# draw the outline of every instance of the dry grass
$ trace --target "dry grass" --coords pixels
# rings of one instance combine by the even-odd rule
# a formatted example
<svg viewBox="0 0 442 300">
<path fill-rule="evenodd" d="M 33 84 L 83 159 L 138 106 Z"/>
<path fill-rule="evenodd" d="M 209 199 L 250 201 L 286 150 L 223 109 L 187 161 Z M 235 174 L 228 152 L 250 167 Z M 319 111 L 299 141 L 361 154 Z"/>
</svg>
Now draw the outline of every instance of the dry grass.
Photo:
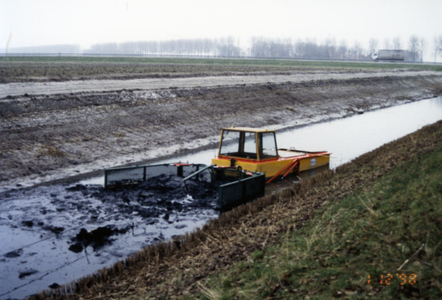
<svg viewBox="0 0 442 300">
<path fill-rule="evenodd" d="M 37 151 L 43 155 L 48 155 L 54 157 L 65 157 L 66 155 L 66 153 L 58 149 L 53 146 L 48 145 L 44 145 Z"/>
<path fill-rule="evenodd" d="M 404 163 L 398 165 L 371 184 L 367 182 L 357 190 L 344 198 L 324 205 L 315 212 L 315 216 L 296 232 L 287 232 L 275 246 L 265 248 L 257 259 L 248 259 L 243 262 L 233 264 L 229 271 L 211 276 L 204 286 L 220 296 L 220 299 L 255 299 L 259 298 L 288 299 L 331 299 L 337 297 L 354 299 L 441 299 L 442 270 L 440 243 L 442 235 L 440 228 L 442 209 L 440 202 L 442 194 L 442 172 L 442 142 L 440 129 L 432 134 L 435 140 L 425 139 L 423 152 L 414 152 L 415 155 Z M 220 277 L 229 275 L 231 286 L 222 286 Z M 201 292 L 197 297 L 204 298 L 205 294 Z M 416 135 L 411 137 L 417 142 Z M 251 258 L 257 257 L 252 253 Z"/>
</svg>

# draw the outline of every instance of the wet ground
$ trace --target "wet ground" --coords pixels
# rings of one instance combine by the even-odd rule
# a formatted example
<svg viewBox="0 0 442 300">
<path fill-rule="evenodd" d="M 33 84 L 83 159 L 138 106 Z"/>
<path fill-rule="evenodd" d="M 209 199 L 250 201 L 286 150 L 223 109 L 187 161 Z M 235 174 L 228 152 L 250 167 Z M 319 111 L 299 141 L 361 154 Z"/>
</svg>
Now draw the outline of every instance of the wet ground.
<svg viewBox="0 0 442 300">
<path fill-rule="evenodd" d="M 92 273 L 117 261 L 122 259 L 148 245 L 180 235 L 202 225 L 209 219 L 218 216 L 217 205 L 218 194 L 215 187 L 206 182 L 187 181 L 185 188 L 181 177 L 161 175 L 138 185 L 130 185 L 112 189 L 105 189 L 100 185 L 85 185 L 81 184 L 41 186 L 27 190 L 18 190 L 3 194 L 0 204 L 0 235 L 3 240 L 0 246 L 0 267 L 2 271 L 0 275 L 0 299 L 21 298 L 51 287 L 56 287 Z"/>
<path fill-rule="evenodd" d="M 19 298 L 47 288 L 69 282 L 109 265 L 137 251 L 143 247 L 192 230 L 203 225 L 207 220 L 217 217 L 219 213 L 216 209 L 217 191 L 205 182 L 189 182 L 187 190 L 179 176 L 160 176 L 152 180 L 137 186 L 130 185 L 110 190 L 103 189 L 103 176 L 79 183 L 42 186 L 26 190 L 16 190 L 3 193 L 0 205 L 0 235 L 6 242 L 0 245 L 0 267 L 6 271 L 1 273 L 0 279 L 4 284 L 0 288 L 0 299 Z M 333 168 L 381 145 L 441 119 L 442 113 L 442 98 L 438 97 L 363 114 L 331 122 L 322 123 L 278 133 L 278 146 L 298 145 L 301 149 L 308 140 L 312 148 L 332 151 L 331 164 Z M 199 161 L 208 164 L 215 150 L 209 150 L 176 159 Z M 295 179 L 290 177 L 290 181 L 279 182 L 267 191 L 276 190 L 289 184 Z M 302 175 L 307 177 L 317 172 L 316 170 Z"/>
<path fill-rule="evenodd" d="M 102 81 L 31 82 L 0 84 L 0 134 L 2 141 L 0 148 L 0 190 L 29 186 L 112 167 L 177 155 L 190 150 L 210 146 L 218 142 L 220 127 L 243 126 L 282 128 L 339 118 L 382 107 L 393 106 L 408 101 L 414 101 L 439 95 L 442 81 L 442 74 L 434 72 L 402 70 L 390 72 L 379 71 L 343 70 L 338 72 L 319 70 L 300 71 L 289 74 L 276 74 L 266 73 L 250 76 L 232 76 L 147 79 Z"/>
<path fill-rule="evenodd" d="M 106 92 L 120 90 L 153 90 L 166 89 L 172 87 L 175 89 L 202 88 L 218 86 L 225 86 L 266 84 L 270 83 L 275 84 L 280 84 L 290 82 L 296 83 L 313 81 L 344 80 L 355 80 L 367 78 L 383 78 L 392 76 L 399 77 L 406 77 L 415 75 L 424 76 L 439 75 L 438 72 L 430 71 L 387 71 L 379 72 L 373 71 L 345 72 L 335 72 L 333 73 L 321 71 L 312 71 L 289 74 L 268 74 L 264 77 L 262 74 L 241 76 L 206 76 L 202 77 L 166 78 L 131 79 L 123 80 L 99 80 L 77 81 L 54 82 L 12 83 L 2 85 L 0 91 L 0 98 L 13 97 L 26 95 L 41 95 L 62 94 L 92 92 Z"/>
<path fill-rule="evenodd" d="M 176 197 L 152 193 L 151 188 L 121 191 L 104 191 L 101 185 L 69 184 L 64 183 L 20 189 L 41 183 L 111 167 L 167 156 L 176 156 L 189 150 L 212 145 L 218 141 L 219 128 L 227 126 L 265 126 L 271 128 L 284 128 L 359 114 L 370 110 L 418 100 L 440 94 L 442 75 L 417 72 L 400 72 L 400 76 L 378 72 L 362 72 L 364 76 L 336 74 L 311 71 L 308 76 L 302 73 L 291 77 L 259 76 L 259 82 L 248 81 L 241 84 L 236 77 L 220 86 L 217 78 L 206 78 L 205 87 L 199 86 L 202 79 L 194 78 L 185 86 L 172 86 L 179 81 L 161 80 L 161 87 L 142 85 L 134 88 L 114 81 L 111 91 L 96 90 L 99 85 L 88 92 L 81 91 L 81 85 L 95 86 L 86 82 L 70 83 L 77 89 L 61 93 L 53 84 L 31 88 L 29 93 L 21 94 L 29 83 L 17 87 L 17 94 L 6 92 L 5 97 L 0 99 L 0 133 L 2 140 L 0 151 L 0 200 L 0 235 L 4 241 L 0 245 L 0 299 L 20 298 L 42 290 L 75 280 L 136 252 L 144 246 L 190 231 L 217 216 L 211 192 L 203 188 L 198 196 L 175 191 Z M 168 191 L 183 187 L 178 180 L 168 178 L 163 184 Z M 1 92 L 11 91 L 12 85 L 0 85 Z M 209 163 L 200 159 L 191 162 Z"/>
</svg>

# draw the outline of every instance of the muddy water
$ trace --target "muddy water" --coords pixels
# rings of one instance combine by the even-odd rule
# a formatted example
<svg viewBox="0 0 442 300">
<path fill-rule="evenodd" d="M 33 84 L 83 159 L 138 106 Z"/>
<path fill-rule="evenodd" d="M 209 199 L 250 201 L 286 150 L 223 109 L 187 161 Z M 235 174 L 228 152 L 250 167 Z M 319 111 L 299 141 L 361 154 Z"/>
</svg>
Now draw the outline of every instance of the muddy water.
<svg viewBox="0 0 442 300">
<path fill-rule="evenodd" d="M 216 207 L 217 191 L 200 184 L 198 185 L 189 180 L 185 189 L 181 177 L 159 177 L 154 187 L 145 185 L 140 188 L 125 187 L 114 190 L 104 190 L 101 185 L 86 185 L 78 184 L 43 186 L 27 190 L 11 191 L 3 195 L 0 204 L 0 299 L 8 299 L 23 298 L 37 292 L 71 282 L 124 258 L 148 245 L 172 238 L 199 227 L 218 214 Z"/>
<path fill-rule="evenodd" d="M 27 190 L 11 191 L 1 195 L 0 212 L 0 299 L 22 298 L 45 289 L 66 283 L 110 265 L 147 245 L 190 231 L 217 216 L 218 212 L 210 205 L 190 205 L 192 197 L 170 201 L 157 196 L 138 194 L 135 199 L 121 199 L 116 195 L 102 194 L 103 177 L 83 181 L 78 184 L 43 186 Z M 430 124 L 442 119 L 442 97 L 430 99 L 370 112 L 338 120 L 278 132 L 277 138 L 278 146 L 283 148 L 290 147 L 308 150 L 327 150 L 332 152 L 331 167 L 334 168 L 368 151 L 375 149 L 383 144 L 415 131 L 425 125 Z M 168 160 L 210 164 L 210 160 L 216 155 L 216 148 L 209 150 Z M 97 244 L 79 243 L 82 229 L 90 233 L 101 231 L 111 232 L 106 236 Z"/>
</svg>

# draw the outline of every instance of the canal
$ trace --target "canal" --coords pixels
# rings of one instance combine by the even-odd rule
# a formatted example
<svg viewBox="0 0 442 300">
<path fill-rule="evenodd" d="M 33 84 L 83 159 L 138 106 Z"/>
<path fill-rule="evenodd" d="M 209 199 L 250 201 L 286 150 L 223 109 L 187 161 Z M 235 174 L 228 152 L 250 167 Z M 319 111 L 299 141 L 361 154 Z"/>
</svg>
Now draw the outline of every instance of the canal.
<svg viewBox="0 0 442 300">
<path fill-rule="evenodd" d="M 12 191 L 3 194 L 0 203 L 0 235 L 2 239 L 0 246 L 0 299 L 23 298 L 37 292 L 73 281 L 124 258 L 145 246 L 168 239 L 192 230 L 218 215 L 217 211 L 210 207 L 201 207 L 189 206 L 190 198 L 183 203 L 141 209 L 139 204 L 128 201 L 124 203 L 117 203 L 110 198 L 97 197 L 103 186 L 103 177 L 84 180 L 79 183 L 59 184 Z M 278 147 L 306 150 L 326 150 L 332 153 L 330 167 L 333 169 L 351 160 L 384 144 L 413 132 L 424 126 L 442 119 L 442 97 L 438 97 L 393 107 L 372 111 L 333 121 L 286 129 L 277 132 Z M 113 232 L 101 246 L 85 245 L 83 250 L 77 251 L 72 247 L 84 228 L 88 232 L 96 232 L 100 229 L 107 228 Z M 189 162 L 209 164 L 217 151 L 216 145 L 215 148 L 169 159 L 162 162 Z"/>
<path fill-rule="evenodd" d="M 277 140 L 278 148 L 288 148 L 293 147 L 297 149 L 314 151 L 325 150 L 332 153 L 330 167 L 333 169 L 361 155 L 377 148 L 384 144 L 416 131 L 426 125 L 432 124 L 442 119 L 442 96 L 438 97 L 387 108 L 372 111 L 340 119 L 277 131 Z M 173 162 L 177 161 L 188 162 L 198 162 L 210 164 L 211 160 L 217 153 L 218 148 L 215 148 L 177 157 L 162 162 Z M 101 178 L 94 178 L 94 182 L 102 182 Z"/>
</svg>

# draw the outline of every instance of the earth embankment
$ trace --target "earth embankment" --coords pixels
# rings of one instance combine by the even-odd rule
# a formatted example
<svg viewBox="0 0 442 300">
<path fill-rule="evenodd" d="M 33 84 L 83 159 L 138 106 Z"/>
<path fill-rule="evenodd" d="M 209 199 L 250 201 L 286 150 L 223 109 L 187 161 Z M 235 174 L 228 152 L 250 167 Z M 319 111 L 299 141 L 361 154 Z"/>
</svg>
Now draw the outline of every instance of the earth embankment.
<svg viewBox="0 0 442 300">
<path fill-rule="evenodd" d="M 442 74 L 428 71 L 348 71 L 330 72 L 309 70 L 286 74 L 266 74 L 242 76 L 209 76 L 166 79 L 92 80 L 85 81 L 8 83 L 0 85 L 0 133 L 2 140 L 0 151 L 0 166 L 3 170 L 0 176 L 0 188 L 5 189 L 36 184 L 94 171 L 113 166 L 151 160 L 180 153 L 217 142 L 220 127 L 239 126 L 282 128 L 337 118 L 373 109 L 414 101 L 439 95 L 442 90 Z"/>
</svg>

